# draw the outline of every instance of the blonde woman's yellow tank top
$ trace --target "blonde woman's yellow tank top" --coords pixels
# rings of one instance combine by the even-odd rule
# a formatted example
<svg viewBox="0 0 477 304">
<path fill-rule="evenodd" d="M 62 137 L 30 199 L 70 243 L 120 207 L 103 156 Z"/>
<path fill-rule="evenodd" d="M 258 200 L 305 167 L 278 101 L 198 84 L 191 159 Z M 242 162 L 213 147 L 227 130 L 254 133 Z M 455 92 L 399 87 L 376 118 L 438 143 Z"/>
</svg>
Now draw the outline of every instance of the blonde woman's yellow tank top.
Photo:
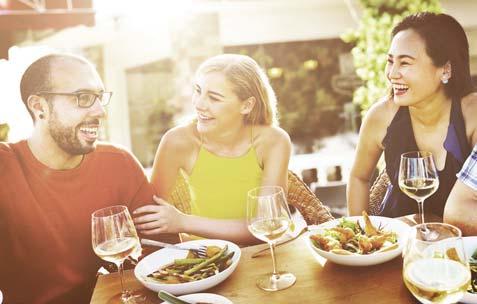
<svg viewBox="0 0 477 304">
<path fill-rule="evenodd" d="M 251 189 L 260 186 L 262 177 L 262 170 L 258 163 L 255 150 L 252 146 L 245 155 L 237 157 L 226 157 L 218 156 L 201 147 L 194 167 L 189 179 L 192 197 L 191 206 L 191 213 L 195 215 L 212 218 L 231 219 L 246 218 L 246 212 L 247 192 Z"/>
</svg>

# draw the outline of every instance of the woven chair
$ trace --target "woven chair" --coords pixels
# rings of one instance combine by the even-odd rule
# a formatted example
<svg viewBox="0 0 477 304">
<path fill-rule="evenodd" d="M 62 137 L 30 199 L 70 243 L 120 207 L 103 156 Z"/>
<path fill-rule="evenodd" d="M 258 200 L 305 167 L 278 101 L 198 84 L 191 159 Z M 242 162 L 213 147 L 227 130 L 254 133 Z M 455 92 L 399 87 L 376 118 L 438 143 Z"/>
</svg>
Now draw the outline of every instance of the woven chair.
<svg viewBox="0 0 477 304">
<path fill-rule="evenodd" d="M 191 214 L 191 208 L 190 203 L 192 199 L 191 198 L 190 186 L 185 172 L 181 169 L 175 183 L 173 190 L 168 199 L 168 202 L 174 205 L 177 209 L 186 214 Z"/>
<path fill-rule="evenodd" d="M 373 215 L 378 215 L 381 209 L 381 206 L 388 187 L 391 183 L 385 169 L 383 169 L 378 176 L 370 189 L 370 193 L 368 209 L 368 214 Z"/>
<path fill-rule="evenodd" d="M 328 207 L 324 206 L 320 200 L 316 196 L 308 187 L 297 175 L 290 171 L 288 171 L 288 195 L 287 197 L 288 203 L 292 205 L 300 211 L 308 225 L 319 224 L 334 219 L 330 212 Z M 189 183 L 185 173 L 181 169 L 174 188 L 169 198 L 169 202 L 181 211 L 189 215 L 191 211 L 190 203 L 191 201 L 191 195 Z"/>
<path fill-rule="evenodd" d="M 323 204 L 304 182 L 294 173 L 292 171 L 288 171 L 288 193 L 287 197 L 288 203 L 292 205 L 300 211 L 308 225 L 319 224 L 334 219 L 330 212 L 329 208 Z"/>
</svg>

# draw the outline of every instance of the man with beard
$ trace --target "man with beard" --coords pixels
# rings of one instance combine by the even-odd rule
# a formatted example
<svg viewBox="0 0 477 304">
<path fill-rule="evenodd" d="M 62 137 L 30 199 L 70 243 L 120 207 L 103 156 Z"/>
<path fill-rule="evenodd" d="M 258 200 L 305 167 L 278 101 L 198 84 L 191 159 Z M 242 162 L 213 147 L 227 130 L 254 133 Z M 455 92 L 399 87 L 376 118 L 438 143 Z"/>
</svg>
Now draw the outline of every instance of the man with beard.
<svg viewBox="0 0 477 304">
<path fill-rule="evenodd" d="M 154 192 L 137 160 L 124 149 L 105 143 L 97 143 L 101 121 L 105 116 L 105 107 L 111 99 L 111 93 L 105 91 L 102 81 L 93 66 L 83 58 L 62 54 L 54 54 L 40 58 L 30 65 L 23 75 L 20 86 L 22 99 L 34 122 L 32 137 L 15 143 L 0 143 L 0 289 L 4 292 L 5 303 L 89 303 L 97 271 L 102 261 L 94 254 L 91 243 L 91 215 L 95 210 L 113 205 L 128 205 L 131 210 L 151 201 Z"/>
</svg>

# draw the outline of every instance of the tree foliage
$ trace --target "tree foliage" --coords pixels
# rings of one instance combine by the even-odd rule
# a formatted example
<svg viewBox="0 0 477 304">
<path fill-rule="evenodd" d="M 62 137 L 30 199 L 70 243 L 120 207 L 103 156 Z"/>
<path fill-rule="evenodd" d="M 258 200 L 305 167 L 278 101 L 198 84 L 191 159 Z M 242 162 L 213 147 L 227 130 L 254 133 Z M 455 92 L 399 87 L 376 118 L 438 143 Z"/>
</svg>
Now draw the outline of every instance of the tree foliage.
<svg viewBox="0 0 477 304">
<path fill-rule="evenodd" d="M 441 8 L 439 0 L 360 0 L 362 8 L 362 16 L 357 29 L 351 29 L 340 37 L 346 42 L 356 44 L 352 51 L 357 74 L 364 81 L 364 85 L 358 88 L 355 92 L 353 97 L 353 101 L 360 106 L 364 112 L 375 102 L 387 93 L 387 83 L 386 79 L 383 75 L 386 63 L 386 55 L 390 44 L 392 28 L 406 16 L 414 13 L 426 11 L 433 12 L 440 12 Z"/>
<path fill-rule="evenodd" d="M 5 141 L 7 140 L 8 136 L 9 129 L 9 125 L 5 123 L 0 123 L 0 142 Z"/>
<path fill-rule="evenodd" d="M 349 96 L 341 95 L 333 90 L 331 84 L 332 76 L 340 74 L 339 59 L 340 54 L 347 54 L 352 46 L 338 39 L 328 39 L 325 40 L 275 43 L 269 44 L 228 47 L 225 51 L 229 53 L 239 53 L 248 55 L 255 59 L 262 68 L 268 72 L 272 86 L 277 96 L 280 126 L 290 134 L 292 141 L 306 151 L 311 150 L 314 141 L 325 136 L 334 135 L 344 127 L 344 119 L 342 115 L 344 103 L 349 102 Z M 279 68 L 282 73 L 277 76 L 270 75 L 270 69 Z M 314 61 L 315 66 L 306 65 L 306 61 Z"/>
</svg>

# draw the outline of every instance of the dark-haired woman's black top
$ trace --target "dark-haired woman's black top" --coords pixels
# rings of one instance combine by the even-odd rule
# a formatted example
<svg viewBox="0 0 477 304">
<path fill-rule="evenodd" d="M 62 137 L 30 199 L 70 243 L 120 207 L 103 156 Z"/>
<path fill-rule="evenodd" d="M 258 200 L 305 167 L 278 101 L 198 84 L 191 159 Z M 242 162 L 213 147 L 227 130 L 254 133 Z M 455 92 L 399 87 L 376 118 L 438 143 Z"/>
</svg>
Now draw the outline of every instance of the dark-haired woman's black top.
<svg viewBox="0 0 477 304">
<path fill-rule="evenodd" d="M 406 152 L 419 150 L 417 146 L 413 131 L 408 107 L 400 107 L 388 128 L 387 133 L 383 141 L 386 169 L 391 182 L 381 206 L 380 215 L 390 217 L 396 217 L 419 212 L 417 202 L 409 197 L 400 190 L 398 182 L 400 159 L 401 154 Z M 425 200 L 424 205 L 425 214 L 433 213 L 438 216 L 442 217 L 447 198 L 456 180 L 456 174 L 461 168 L 465 160 L 470 153 L 471 149 L 466 138 L 465 125 L 460 101 L 452 101 L 450 120 L 447 133 L 443 148 L 447 151 L 444 170 L 438 172 L 439 178 L 439 188 L 435 193 Z"/>
</svg>

